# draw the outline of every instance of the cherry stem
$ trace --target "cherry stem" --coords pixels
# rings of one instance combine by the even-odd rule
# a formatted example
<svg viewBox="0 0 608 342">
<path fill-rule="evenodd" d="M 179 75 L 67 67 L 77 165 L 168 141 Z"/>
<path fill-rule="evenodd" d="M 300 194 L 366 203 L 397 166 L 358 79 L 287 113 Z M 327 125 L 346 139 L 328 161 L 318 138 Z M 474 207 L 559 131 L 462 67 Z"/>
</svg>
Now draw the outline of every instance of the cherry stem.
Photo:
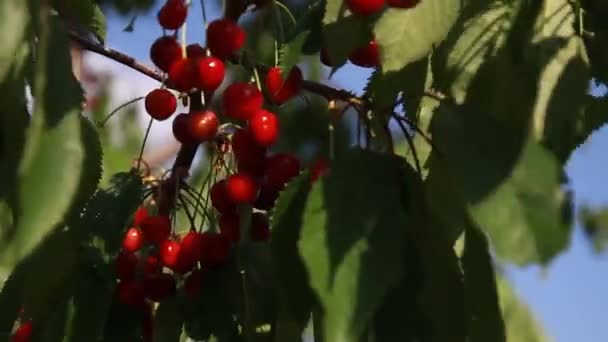
<svg viewBox="0 0 608 342">
<path fill-rule="evenodd" d="M 180 203 L 182 204 L 182 209 L 183 207 L 184 211 L 190 222 L 190 230 L 194 230 L 195 224 L 194 217 L 196 217 L 192 215 L 188 209 L 188 206 L 186 202 L 183 197 L 183 196 L 180 195 L 179 198 Z"/>
<path fill-rule="evenodd" d="M 198 212 L 198 208 L 201 204 L 202 195 L 204 190 L 208 185 L 213 176 L 214 170 L 215 159 L 215 155 L 212 155 L 210 159 L 209 168 L 209 172 L 203 182 L 198 192 L 195 197 L 196 201 L 196 205 L 195 208 Z M 201 225 L 205 222 L 203 217 L 203 222 Z M 204 206 L 203 208 L 203 212 L 205 210 Z"/>
<path fill-rule="evenodd" d="M 202 12 L 203 21 L 205 29 L 206 31 L 208 24 L 208 22 L 206 12 L 205 3 L 204 5 L 204 0 L 202 0 L 200 1 Z"/>
<path fill-rule="evenodd" d="M 151 118 L 149 121 L 144 137 L 140 151 L 138 158 L 137 169 L 138 174 L 140 172 L 140 168 L 142 161 L 143 155 L 145 148 L 151 129 L 154 119 Z"/>
<path fill-rule="evenodd" d="M 118 112 L 124 108 L 132 104 L 145 98 L 144 96 L 140 96 L 122 104 L 113 110 L 101 121 L 97 123 L 97 126 L 101 128 L 101 127 L 105 126 L 105 125 L 111 117 L 112 117 Z"/>
<path fill-rule="evenodd" d="M 413 141 L 408 132 L 407 129 L 403 123 L 403 122 L 397 119 L 396 121 L 401 129 L 403 133 L 409 147 L 412 152 L 412 155 L 414 159 L 415 165 L 421 181 L 423 181 L 422 176 L 422 172 L 420 162 Z"/>
</svg>

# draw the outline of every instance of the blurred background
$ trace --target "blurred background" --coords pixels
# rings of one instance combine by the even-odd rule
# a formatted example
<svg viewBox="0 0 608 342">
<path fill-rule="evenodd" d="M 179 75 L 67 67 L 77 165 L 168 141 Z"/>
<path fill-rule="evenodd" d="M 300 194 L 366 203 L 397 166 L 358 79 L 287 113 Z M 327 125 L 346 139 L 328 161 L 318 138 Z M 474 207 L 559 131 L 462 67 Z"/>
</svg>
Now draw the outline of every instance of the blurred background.
<svg viewBox="0 0 608 342">
<path fill-rule="evenodd" d="M 572 157 L 566 167 L 574 197 L 577 218 L 569 249 L 559 256 L 546 268 L 535 267 L 521 268 L 505 265 L 499 267 L 503 276 L 500 282 L 501 300 L 509 334 L 509 341 L 606 342 L 608 337 L 608 254 L 603 251 L 608 244 L 608 209 L 608 182 L 604 179 L 608 173 L 608 161 L 604 158 L 608 145 L 608 129 L 604 128 L 597 131 Z M 79 50 L 75 47 L 73 55 L 88 96 L 87 108 L 90 115 L 99 121 L 116 108 L 130 101 L 144 96 L 151 90 L 159 86 L 158 82 L 104 57 Z M 102 4 L 108 20 L 107 46 L 132 56 L 150 66 L 149 47 L 163 33 L 156 21 L 156 12 L 165 0 L 103 0 Z M 276 149 L 294 151 L 307 165 L 326 151 L 328 120 L 327 105 L 321 100 L 308 96 L 290 102 L 281 108 L 282 139 Z M 141 100 L 122 108 L 102 129 L 105 157 L 105 178 L 115 172 L 127 169 L 139 151 L 148 119 Z M 321 81 L 361 94 L 372 71 L 348 64 L 335 73 L 327 80 L 331 70 L 320 63 L 316 54 L 304 58 L 300 64 L 307 78 Z M 271 65 L 274 57 L 273 17 L 262 11 L 244 14 L 239 23 L 247 27 L 248 37 L 247 50 L 259 60 Z M 154 168 L 162 170 L 170 165 L 179 146 L 172 136 L 170 120 L 154 123 L 143 158 Z M 188 43 L 205 44 L 204 26 L 200 1 L 193 1 L 186 29 Z M 353 128 L 356 115 L 346 112 L 336 134 L 337 149 L 346 147 L 357 138 Z M 219 18 L 221 11 L 221 2 L 207 1 L 205 5 L 208 20 Z M 194 180 L 200 179 L 205 165 L 204 155 L 198 158 L 198 167 L 193 172 Z M 307 2 L 286 2 L 295 15 L 304 9 Z M 599 96 L 606 93 L 605 87 L 592 85 L 592 94 Z M 242 72 L 237 69 L 229 77 L 236 79 L 243 78 Z M 283 25 L 292 25 L 284 13 Z"/>
</svg>

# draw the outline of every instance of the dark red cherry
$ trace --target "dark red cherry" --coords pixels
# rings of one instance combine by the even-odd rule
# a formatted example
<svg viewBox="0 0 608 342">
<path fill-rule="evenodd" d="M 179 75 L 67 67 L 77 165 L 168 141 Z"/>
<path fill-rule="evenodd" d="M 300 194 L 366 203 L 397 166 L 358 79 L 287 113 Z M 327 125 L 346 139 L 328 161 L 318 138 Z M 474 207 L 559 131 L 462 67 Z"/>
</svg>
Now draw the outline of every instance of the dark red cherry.
<svg viewBox="0 0 608 342">
<path fill-rule="evenodd" d="M 313 182 L 317 181 L 316 180 L 329 172 L 329 164 L 327 160 L 323 158 L 318 158 L 315 162 L 311 168 L 310 175 L 312 183 Z"/>
<path fill-rule="evenodd" d="M 380 61 L 379 48 L 376 41 L 372 40 L 366 45 L 362 47 L 355 49 L 352 53 L 349 60 L 354 64 L 361 67 L 371 68 L 379 65 Z"/>
<path fill-rule="evenodd" d="M 145 260 L 144 262 L 143 269 L 143 273 L 144 277 L 154 276 L 155 275 L 159 274 L 162 270 L 162 266 L 161 262 L 157 256 L 152 255 L 148 255 Z"/>
<path fill-rule="evenodd" d="M 197 74 L 197 66 L 194 60 L 189 58 L 183 58 L 174 62 L 170 67 L 168 72 L 168 76 L 170 83 L 174 86 L 177 91 L 186 92 L 196 87 L 198 75 Z"/>
<path fill-rule="evenodd" d="M 132 306 L 137 307 L 141 307 L 145 302 L 145 292 L 143 284 L 141 282 L 134 280 L 129 280 L 125 281 L 120 281 L 117 285 L 116 289 L 118 301 L 123 304 Z"/>
<path fill-rule="evenodd" d="M 253 139 L 259 146 L 268 147 L 274 144 L 278 138 L 279 134 L 279 122 L 275 114 L 264 109 L 260 109 L 250 118 L 249 125 L 249 130 Z"/>
<path fill-rule="evenodd" d="M 19 326 L 12 335 L 11 340 L 11 342 L 30 342 L 31 337 L 32 333 L 32 323 L 28 321 L 29 322 L 24 322 L 19 325 Z"/>
<path fill-rule="evenodd" d="M 257 212 L 252 214 L 251 220 L 250 235 L 250 239 L 253 241 L 267 241 L 270 237 L 270 231 L 269 226 L 268 219 L 267 215 L 262 213 Z"/>
<path fill-rule="evenodd" d="M 380 11 L 384 8 L 385 4 L 385 0 L 346 0 L 346 4 L 349 10 L 356 15 L 363 16 L 369 16 L 374 14 Z"/>
<path fill-rule="evenodd" d="M 219 87 L 222 82 L 224 78 L 225 72 L 225 68 L 224 63 L 220 60 L 214 57 L 203 57 L 197 59 L 197 68 L 198 76 L 197 81 L 195 86 L 201 90 L 208 92 L 213 92 Z"/>
<path fill-rule="evenodd" d="M 281 189 L 292 179 L 300 173 L 300 162 L 293 154 L 281 153 L 283 154 L 278 154 L 268 157 L 265 170 L 266 180 L 269 185 L 277 189 Z"/>
<path fill-rule="evenodd" d="M 200 260 L 202 265 L 206 267 L 215 268 L 225 264 L 229 255 L 231 244 L 231 242 L 229 238 L 221 234 L 217 234 L 206 232 L 202 234 L 201 245 L 202 256 Z"/>
<path fill-rule="evenodd" d="M 136 211 L 133 218 L 133 222 L 132 225 L 136 227 L 140 226 L 144 219 L 148 216 L 148 212 L 146 208 L 142 206 L 136 210 Z"/>
<path fill-rule="evenodd" d="M 186 53 L 187 57 L 193 59 L 202 58 L 207 56 L 206 49 L 199 44 L 198 43 L 194 43 L 189 45 L 186 47 Z"/>
<path fill-rule="evenodd" d="M 188 8 L 185 3 L 181 0 L 171 0 L 166 3 L 159 11 L 157 16 L 159 23 L 164 29 L 171 30 L 176 30 L 180 28 L 184 23 L 186 19 L 188 12 Z"/>
<path fill-rule="evenodd" d="M 174 269 L 178 264 L 179 257 L 181 246 L 179 242 L 172 240 L 165 240 L 160 244 L 159 253 L 160 259 L 163 265 L 169 268 Z"/>
<path fill-rule="evenodd" d="M 121 280 L 129 280 L 134 278 L 135 276 L 138 259 L 136 255 L 129 252 L 123 251 L 118 254 L 116 261 L 116 270 L 117 278 Z"/>
<path fill-rule="evenodd" d="M 167 120 L 176 110 L 177 106 L 177 100 L 175 96 L 169 91 L 165 89 L 155 89 L 146 95 L 145 100 L 145 108 L 147 113 L 153 118 L 159 121 Z"/>
<path fill-rule="evenodd" d="M 151 300 L 157 302 L 159 302 L 168 297 L 176 293 L 176 281 L 174 277 L 170 274 L 165 273 L 161 273 L 156 275 L 144 278 L 143 284 L 144 286 L 145 296 Z"/>
<path fill-rule="evenodd" d="M 395 8 L 399 8 L 408 9 L 412 8 L 418 5 L 421 1 L 422 0 L 387 0 L 388 7 L 389 6 Z"/>
<path fill-rule="evenodd" d="M 254 207 L 261 210 L 270 210 L 274 205 L 280 193 L 280 189 L 276 187 L 271 185 L 266 181 L 261 184 L 259 194 L 257 199 L 255 203 L 254 202 Z"/>
<path fill-rule="evenodd" d="M 258 144 L 254 139 L 249 129 L 238 129 L 233 135 L 231 145 L 237 164 L 239 171 L 246 172 L 256 176 L 260 176 L 263 174 L 265 161 L 266 149 Z"/>
<path fill-rule="evenodd" d="M 270 68 L 266 74 L 265 83 L 270 99 L 275 103 L 280 105 L 286 102 L 290 99 L 298 94 L 302 87 L 303 77 L 302 73 L 299 67 L 295 66 L 290 71 L 287 79 L 283 80 L 283 75 L 281 69 L 277 67 Z"/>
<path fill-rule="evenodd" d="M 255 200 L 257 196 L 258 191 L 258 187 L 254 179 L 247 173 L 240 172 L 229 176 L 226 180 L 226 190 L 228 197 L 233 203 L 240 204 L 252 204 Z"/>
<path fill-rule="evenodd" d="M 254 84 L 238 82 L 232 84 L 225 89 L 223 96 L 223 104 L 224 114 L 229 117 L 242 120 L 247 120 L 257 111 L 262 108 L 264 99 L 262 94 Z"/>
<path fill-rule="evenodd" d="M 201 238 L 202 240 L 201 234 L 195 231 L 190 231 L 182 238 L 181 243 L 181 251 L 182 253 L 191 255 L 194 260 L 199 260 L 201 256 L 200 244 Z"/>
<path fill-rule="evenodd" d="M 236 212 L 236 203 L 232 202 L 227 193 L 226 188 L 226 180 L 220 180 L 219 182 L 215 183 L 212 187 L 210 191 L 210 196 L 212 204 L 217 211 L 223 214 Z"/>
<path fill-rule="evenodd" d="M 173 132 L 175 139 L 184 144 L 193 144 L 200 143 L 211 140 L 217 135 L 219 124 L 217 117 L 212 111 L 201 111 L 188 114 L 181 113 L 173 120 Z"/>
<path fill-rule="evenodd" d="M 165 72 L 169 72 L 169 70 L 173 63 L 181 59 L 182 59 L 182 50 L 180 45 L 177 40 L 173 37 L 168 36 L 164 36 L 157 39 L 152 45 L 150 51 L 150 56 L 153 63 L 160 69 Z"/>
<path fill-rule="evenodd" d="M 165 240 L 169 237 L 171 230 L 171 222 L 169 216 L 147 216 L 143 221 L 140 227 L 147 241 L 151 243 L 158 244 Z"/>
<path fill-rule="evenodd" d="M 207 45 L 213 55 L 221 59 L 226 59 L 243 47 L 246 35 L 245 31 L 233 21 L 229 19 L 219 19 L 210 23 L 207 29 Z"/>
<path fill-rule="evenodd" d="M 197 298 L 200 293 L 202 289 L 203 284 L 205 275 L 205 273 L 201 268 L 192 272 L 186 279 L 184 283 L 184 289 L 187 295 L 191 298 Z"/>
<path fill-rule="evenodd" d="M 122 242 L 122 248 L 124 251 L 133 253 L 140 249 L 143 246 L 144 240 L 143 232 L 139 228 L 135 227 L 132 227 L 128 229 Z"/>
<path fill-rule="evenodd" d="M 232 241 L 237 243 L 240 239 L 240 230 L 239 219 L 237 215 L 233 214 L 222 214 L 219 219 L 219 229 L 222 234 L 228 237 Z"/>
</svg>

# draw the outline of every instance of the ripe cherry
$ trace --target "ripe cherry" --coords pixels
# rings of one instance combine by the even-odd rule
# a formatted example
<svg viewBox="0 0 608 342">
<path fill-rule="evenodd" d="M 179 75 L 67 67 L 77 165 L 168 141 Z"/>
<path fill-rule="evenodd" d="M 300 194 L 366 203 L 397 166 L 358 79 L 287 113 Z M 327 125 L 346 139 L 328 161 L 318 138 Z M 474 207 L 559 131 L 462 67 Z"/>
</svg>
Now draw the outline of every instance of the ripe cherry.
<svg viewBox="0 0 608 342">
<path fill-rule="evenodd" d="M 277 104 L 282 104 L 298 94 L 302 87 L 303 77 L 302 73 L 299 67 L 295 66 L 291 70 L 286 80 L 283 80 L 281 68 L 275 67 L 270 68 L 266 74 L 265 83 L 270 99 Z"/>
<path fill-rule="evenodd" d="M 170 0 L 160 9 L 157 16 L 159 23 L 164 29 L 171 30 L 176 30 L 180 28 L 184 23 L 186 19 L 188 12 L 188 8 L 185 3 L 181 0 Z"/>
<path fill-rule="evenodd" d="M 371 40 L 368 44 L 362 47 L 355 49 L 352 53 L 350 57 L 350 61 L 357 66 L 369 68 L 379 66 L 380 62 L 379 48 L 375 40 Z"/>
<path fill-rule="evenodd" d="M 191 256 L 195 260 L 199 260 L 201 256 L 200 244 L 201 238 L 202 240 L 201 234 L 195 231 L 190 231 L 182 238 L 181 243 L 181 253 L 187 254 Z"/>
<path fill-rule="evenodd" d="M 153 118 L 159 121 L 167 120 L 175 111 L 177 107 L 177 100 L 173 94 L 169 91 L 165 89 L 155 89 L 146 95 L 145 100 L 145 108 L 147 113 Z"/>
<path fill-rule="evenodd" d="M 158 244 L 165 240 L 169 237 L 171 230 L 171 222 L 169 216 L 148 216 L 142 223 L 140 227 L 147 241 L 151 243 Z"/>
<path fill-rule="evenodd" d="M 144 277 L 154 276 L 155 275 L 159 274 L 162 270 L 162 265 L 158 257 L 153 255 L 148 255 L 145 260 L 144 262 L 143 269 L 143 273 Z"/>
<path fill-rule="evenodd" d="M 255 200 L 257 196 L 258 191 L 258 187 L 254 179 L 248 174 L 243 172 L 239 172 L 230 176 L 226 179 L 226 191 L 229 199 L 233 202 L 237 204 L 252 204 Z"/>
<path fill-rule="evenodd" d="M 135 276 L 138 259 L 136 255 L 132 253 L 123 251 L 117 256 L 116 261 L 116 270 L 117 278 L 121 280 L 129 280 L 134 278 Z"/>
<path fill-rule="evenodd" d="M 210 197 L 212 204 L 217 211 L 223 214 L 236 212 L 236 204 L 229 198 L 226 187 L 226 180 L 220 180 L 219 182 L 215 183 L 212 187 L 210 191 Z"/>
<path fill-rule="evenodd" d="M 132 225 L 136 227 L 140 226 L 144 219 L 148 216 L 148 212 L 146 208 L 142 206 L 140 206 L 136 211 L 133 218 L 133 222 Z"/>
<path fill-rule="evenodd" d="M 262 213 L 257 212 L 252 214 L 251 220 L 250 237 L 251 241 L 267 241 L 270 237 L 270 233 L 268 219 L 267 215 Z"/>
<path fill-rule="evenodd" d="M 169 72 L 169 70 L 173 63 L 181 59 L 182 59 L 182 50 L 180 45 L 174 37 L 164 36 L 157 39 L 152 45 L 150 51 L 150 56 L 153 63 L 160 69 L 165 72 Z"/>
<path fill-rule="evenodd" d="M 249 173 L 256 176 L 261 176 L 264 171 L 266 149 L 258 144 L 254 139 L 250 130 L 246 129 L 239 129 L 233 134 L 231 143 L 233 152 L 238 166 L 238 170 Z"/>
<path fill-rule="evenodd" d="M 231 214 L 222 214 L 219 219 L 219 228 L 220 232 L 234 242 L 238 242 L 240 239 L 240 230 L 239 219 L 237 215 Z"/>
<path fill-rule="evenodd" d="M 277 187 L 271 185 L 266 181 L 261 184 L 259 194 L 257 199 L 255 203 L 254 202 L 254 207 L 261 210 L 270 210 L 274 205 L 279 195 L 280 191 Z"/>
<path fill-rule="evenodd" d="M 29 322 L 24 322 L 20 324 L 18 328 L 16 329 L 11 338 L 11 342 L 29 342 L 32 334 L 32 323 L 28 321 Z"/>
<path fill-rule="evenodd" d="M 221 234 L 215 234 L 206 232 L 202 234 L 201 247 L 202 255 L 200 260 L 202 265 L 211 268 L 219 267 L 225 263 L 229 255 L 231 244 L 229 238 Z"/>
<path fill-rule="evenodd" d="M 155 302 L 159 302 L 168 297 L 176 293 L 176 281 L 174 277 L 170 274 L 165 273 L 161 273 L 153 276 L 144 278 L 144 282 L 143 283 L 146 297 Z"/>
<path fill-rule="evenodd" d="M 128 229 L 122 242 L 122 249 L 127 252 L 131 252 L 132 253 L 140 249 L 143 245 L 144 241 L 144 237 L 142 231 L 136 227 L 132 227 Z"/>
<path fill-rule="evenodd" d="M 422 0 L 387 0 L 388 7 L 389 6 L 395 8 L 399 8 L 408 9 L 412 8 L 418 5 L 421 1 Z"/>
<path fill-rule="evenodd" d="M 216 90 L 220 85 L 224 79 L 225 69 L 224 63 L 220 60 L 214 57 L 203 57 L 196 60 L 197 66 L 198 77 L 195 86 L 201 90 L 208 92 L 212 92 Z"/>
<path fill-rule="evenodd" d="M 144 305 L 145 301 L 145 292 L 143 284 L 141 282 L 133 280 L 129 280 L 127 281 L 120 281 L 117 285 L 116 289 L 118 300 L 123 304 L 132 306 L 136 307 L 140 307 Z"/>
<path fill-rule="evenodd" d="M 198 43 L 194 43 L 189 45 L 186 47 L 186 53 L 187 57 L 193 59 L 202 58 L 206 56 L 207 55 L 206 50 L 206 49 L 199 44 Z"/>
<path fill-rule="evenodd" d="M 369 16 L 374 14 L 378 12 L 384 8 L 385 4 L 385 0 L 346 0 L 347 6 L 352 13 L 356 15 L 363 16 Z"/>
<path fill-rule="evenodd" d="M 251 83 L 246 83 L 238 82 L 232 84 L 225 89 L 223 96 L 223 104 L 224 114 L 229 117 L 242 120 L 247 120 L 256 112 L 261 109 L 264 101 L 262 93 Z"/>
<path fill-rule="evenodd" d="M 205 273 L 201 268 L 192 272 L 186 279 L 184 285 L 184 289 L 187 295 L 191 298 L 196 298 L 200 294 L 203 284 Z"/>
<path fill-rule="evenodd" d="M 239 50 L 245 44 L 245 31 L 233 21 L 229 19 L 219 19 L 210 23 L 207 29 L 207 45 L 213 55 L 221 59 L 226 59 Z"/>
<path fill-rule="evenodd" d="M 184 144 L 194 144 L 212 140 L 217 134 L 219 124 L 216 114 L 210 111 L 201 111 L 188 114 L 183 113 L 176 116 L 173 122 L 173 132 L 175 139 Z"/>
<path fill-rule="evenodd" d="M 249 130 L 251 133 L 253 139 L 259 146 L 268 147 L 274 144 L 278 138 L 279 132 L 279 123 L 275 114 L 264 109 L 260 109 L 252 116 L 249 122 Z"/>
<path fill-rule="evenodd" d="M 281 189 L 293 178 L 299 174 L 300 170 L 300 162 L 293 154 L 282 153 L 271 156 L 267 159 L 265 171 L 267 181 L 269 185 L 277 189 Z"/>
<path fill-rule="evenodd" d="M 310 175 L 311 181 L 314 182 L 321 177 L 329 172 L 329 165 L 328 161 L 324 158 L 320 158 L 315 161 L 315 162 L 311 168 Z"/>
<path fill-rule="evenodd" d="M 165 240 L 160 244 L 159 253 L 160 259 L 163 265 L 169 268 L 174 269 L 178 264 L 181 247 L 180 243 L 176 241 L 172 240 Z"/>
<path fill-rule="evenodd" d="M 196 87 L 197 83 L 197 68 L 196 64 L 193 59 L 187 58 L 179 59 L 172 64 L 169 69 L 168 76 L 169 80 L 176 90 L 186 92 Z"/>
</svg>

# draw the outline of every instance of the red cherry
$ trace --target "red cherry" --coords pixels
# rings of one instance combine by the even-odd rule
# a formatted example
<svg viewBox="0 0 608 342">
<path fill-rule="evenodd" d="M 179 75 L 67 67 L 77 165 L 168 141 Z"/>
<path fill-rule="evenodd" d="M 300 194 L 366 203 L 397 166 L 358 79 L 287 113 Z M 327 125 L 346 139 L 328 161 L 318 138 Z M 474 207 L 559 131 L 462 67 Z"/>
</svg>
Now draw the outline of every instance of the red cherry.
<svg viewBox="0 0 608 342">
<path fill-rule="evenodd" d="M 270 68 L 265 79 L 265 84 L 269 94 L 270 99 L 275 103 L 282 104 L 298 94 L 302 87 L 303 77 L 302 73 L 299 67 L 295 66 L 291 70 L 286 80 L 283 80 L 281 68 L 275 67 Z"/>
<path fill-rule="evenodd" d="M 20 324 L 13 334 L 11 340 L 13 342 L 29 342 L 32 334 L 32 323 L 28 321 L 29 322 L 24 322 Z"/>
<path fill-rule="evenodd" d="M 127 281 L 120 281 L 117 285 L 116 290 L 119 302 L 123 304 L 132 306 L 137 307 L 142 307 L 145 303 L 145 292 L 143 284 L 138 281 L 132 280 Z"/>
<path fill-rule="evenodd" d="M 223 96 L 223 104 L 224 114 L 229 117 L 242 120 L 247 120 L 257 111 L 262 108 L 264 99 L 262 93 L 253 84 L 237 82 L 232 84 L 225 89 Z"/>
<path fill-rule="evenodd" d="M 252 214 L 251 220 L 250 237 L 251 241 L 267 241 L 270 237 L 270 233 L 268 219 L 267 215 L 262 213 L 257 212 Z"/>
<path fill-rule="evenodd" d="M 264 173 L 264 168 L 266 149 L 256 143 L 250 130 L 240 129 L 233 134 L 231 144 L 237 163 L 239 171 L 247 172 L 260 177 Z"/>
<path fill-rule="evenodd" d="M 160 247 L 159 252 L 160 259 L 163 265 L 169 268 L 174 269 L 178 264 L 181 246 L 179 242 L 171 240 L 166 240 L 161 243 Z"/>
<path fill-rule="evenodd" d="M 138 259 L 136 255 L 132 253 L 123 251 L 124 252 L 120 252 L 116 259 L 116 270 L 117 278 L 121 280 L 129 280 L 134 278 L 135 276 Z"/>
<path fill-rule="evenodd" d="M 197 43 L 189 44 L 186 48 L 186 53 L 187 57 L 193 59 L 202 58 L 207 56 L 206 49 L 201 46 L 201 45 Z"/>
<path fill-rule="evenodd" d="M 183 113 L 176 116 L 173 122 L 173 132 L 175 139 L 184 144 L 194 144 L 212 140 L 217 134 L 219 124 L 216 114 L 210 111 L 201 111 L 188 114 Z"/>
<path fill-rule="evenodd" d="M 320 59 L 323 64 L 329 67 L 333 67 L 334 66 L 331 62 L 330 59 L 329 54 L 326 48 L 321 48 L 320 53 Z"/>
<path fill-rule="evenodd" d="M 181 59 L 182 59 L 182 50 L 180 45 L 174 37 L 164 36 L 157 39 L 152 45 L 150 51 L 150 56 L 153 63 L 160 69 L 165 72 L 169 72 L 169 70 L 173 63 Z"/>
<path fill-rule="evenodd" d="M 190 231 L 182 238 L 181 243 L 181 253 L 187 254 L 191 256 L 195 260 L 199 260 L 201 256 L 200 244 L 201 238 L 202 240 L 201 234 L 195 231 Z"/>
<path fill-rule="evenodd" d="M 174 277 L 170 274 L 164 273 L 145 278 L 143 283 L 146 297 L 153 301 L 158 302 L 176 293 L 176 281 Z"/>
<path fill-rule="evenodd" d="M 279 132 L 279 123 L 275 114 L 260 108 L 252 117 L 249 122 L 249 129 L 254 140 L 257 144 L 264 147 L 268 147 L 274 144 L 278 138 Z"/>
<path fill-rule="evenodd" d="M 220 232 L 234 242 L 238 242 L 240 239 L 240 228 L 239 219 L 237 215 L 231 214 L 222 214 L 219 219 L 219 228 Z"/>
<path fill-rule="evenodd" d="M 267 182 L 263 182 L 260 187 L 260 191 L 257 199 L 255 203 L 254 202 L 254 207 L 261 210 L 270 210 L 274 205 L 280 193 L 278 188 L 269 184 Z"/>
<path fill-rule="evenodd" d="M 213 55 L 221 59 L 225 59 L 229 57 L 237 51 L 244 45 L 246 32 L 233 21 L 229 19 L 219 19 L 210 23 L 207 29 L 207 45 Z"/>
<path fill-rule="evenodd" d="M 134 216 L 132 225 L 137 227 L 140 226 L 144 219 L 148 216 L 148 212 L 146 208 L 142 206 L 136 210 Z"/>
<path fill-rule="evenodd" d="M 369 16 L 374 14 L 378 12 L 384 8 L 385 4 L 385 0 L 346 0 L 347 7 L 353 14 L 361 16 Z"/>
<path fill-rule="evenodd" d="M 226 180 L 221 180 L 213 185 L 210 191 L 210 196 L 212 204 L 217 211 L 223 214 L 236 212 L 236 204 L 229 198 L 226 187 Z"/>
<path fill-rule="evenodd" d="M 197 83 L 197 71 L 196 64 L 193 59 L 187 58 L 183 58 L 176 61 L 170 66 L 168 74 L 169 80 L 178 91 L 186 92 L 196 87 Z"/>
<path fill-rule="evenodd" d="M 147 113 L 153 118 L 159 121 L 167 120 L 176 110 L 177 106 L 177 100 L 173 94 L 169 91 L 165 89 L 155 89 L 146 95 L 145 100 L 145 108 Z"/>
<path fill-rule="evenodd" d="M 323 158 L 318 158 L 315 162 L 311 168 L 310 177 L 312 182 L 314 182 L 319 178 L 329 172 L 329 164 L 327 160 Z"/>
<path fill-rule="evenodd" d="M 416 6 L 420 3 L 420 0 L 387 0 L 387 2 L 388 6 L 396 8 L 410 9 Z"/>
<path fill-rule="evenodd" d="M 372 40 L 365 46 L 355 49 L 352 53 L 350 57 L 350 61 L 355 65 L 368 68 L 379 66 L 380 62 L 379 48 L 376 41 Z"/>
<path fill-rule="evenodd" d="M 267 159 L 265 173 L 267 177 L 267 181 L 269 185 L 277 189 L 281 189 L 293 178 L 299 174 L 300 170 L 300 161 L 293 155 L 284 153 L 282 154 L 277 154 L 272 156 Z"/>
<path fill-rule="evenodd" d="M 257 196 L 258 191 L 258 187 L 255 181 L 249 174 L 240 172 L 229 176 L 226 180 L 226 191 L 229 199 L 233 202 L 237 204 L 250 204 L 254 202 Z"/>
<path fill-rule="evenodd" d="M 159 11 L 157 16 L 159 23 L 164 29 L 171 30 L 176 30 L 180 28 L 184 23 L 186 19 L 188 12 L 188 8 L 183 1 L 177 1 L 168 1 Z"/>
<path fill-rule="evenodd" d="M 203 270 L 199 269 L 192 272 L 186 279 L 184 285 L 184 289 L 187 295 L 191 298 L 196 298 L 200 294 L 204 279 L 205 273 Z"/>
<path fill-rule="evenodd" d="M 144 238 L 142 231 L 136 227 L 130 227 L 126 233 L 122 243 L 122 249 L 127 252 L 131 252 L 132 253 L 138 250 L 143 246 Z"/>
<path fill-rule="evenodd" d="M 148 255 L 144 262 L 143 269 L 143 273 L 144 277 L 148 277 L 153 276 L 159 274 L 162 270 L 162 265 L 158 257 L 157 257 L 153 255 Z"/>
<path fill-rule="evenodd" d="M 229 238 L 221 234 L 215 234 L 207 232 L 202 234 L 201 247 L 202 254 L 200 260 L 202 265 L 213 268 L 223 265 L 226 261 L 229 255 L 231 244 Z"/>
<path fill-rule="evenodd" d="M 169 237 L 171 230 L 171 222 L 169 216 L 147 216 L 142 223 L 140 227 L 147 241 L 151 243 L 158 244 L 165 240 Z"/>
<path fill-rule="evenodd" d="M 214 57 L 203 57 L 198 59 L 197 64 L 198 78 L 195 86 L 201 90 L 208 92 L 212 92 L 216 90 L 220 85 L 224 79 L 225 69 L 224 63 L 220 60 Z"/>
</svg>

